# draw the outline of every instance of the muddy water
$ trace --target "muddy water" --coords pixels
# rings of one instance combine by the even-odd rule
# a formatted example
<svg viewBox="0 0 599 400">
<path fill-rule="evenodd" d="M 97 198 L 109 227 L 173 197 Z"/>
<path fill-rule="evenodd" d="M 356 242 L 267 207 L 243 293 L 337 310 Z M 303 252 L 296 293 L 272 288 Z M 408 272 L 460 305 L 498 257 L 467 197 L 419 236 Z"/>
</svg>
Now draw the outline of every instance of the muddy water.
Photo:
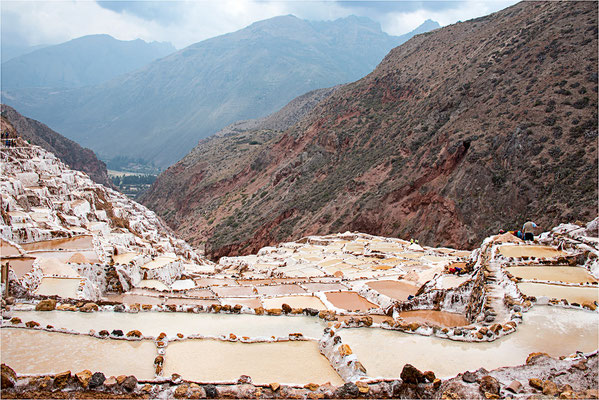
<svg viewBox="0 0 599 400">
<path fill-rule="evenodd" d="M 599 288 L 595 287 L 582 287 L 564 286 L 551 284 L 531 283 L 519 283 L 517 286 L 522 293 L 528 296 L 533 296 L 538 297 L 545 296 L 549 298 L 562 299 L 566 299 L 569 303 L 576 302 L 581 304 L 586 303 L 591 303 L 595 301 L 599 301 Z"/>
<path fill-rule="evenodd" d="M 98 331 L 105 329 L 109 331 L 120 329 L 126 332 L 136 329 L 149 336 L 158 336 L 162 331 L 173 337 L 179 332 L 187 335 L 198 334 L 209 336 L 229 335 L 231 332 L 238 336 L 258 337 L 285 336 L 291 333 L 299 332 L 310 338 L 320 338 L 326 325 L 321 319 L 304 316 L 263 316 L 226 314 L 150 312 L 141 312 L 136 314 L 108 312 L 80 313 L 61 311 L 42 312 L 30 311 L 13 311 L 11 315 L 17 316 L 24 321 L 34 320 L 44 326 L 48 324 L 58 327 L 74 330 L 78 332 L 87 333 L 91 329 Z"/>
<path fill-rule="evenodd" d="M 271 298 L 266 298 L 262 300 L 263 302 L 264 308 L 268 309 L 273 308 L 282 308 L 282 304 L 287 304 L 293 308 L 311 308 L 319 310 L 326 310 L 326 306 L 321 302 L 319 298 L 312 296 L 304 296 L 298 295 L 296 296 L 286 296 Z"/>
<path fill-rule="evenodd" d="M 405 301 L 411 295 L 415 295 L 419 288 L 419 287 L 413 284 L 407 282 L 386 280 L 381 280 L 377 281 L 368 282 L 366 285 L 372 289 L 382 294 L 394 299 L 401 301 Z"/>
<path fill-rule="evenodd" d="M 33 263 L 35 260 L 35 258 L 23 257 L 16 258 L 6 259 L 1 259 L 0 261 L 2 264 L 9 263 L 10 267 L 16 274 L 18 279 L 22 278 L 25 274 L 31 271 Z"/>
<path fill-rule="evenodd" d="M 73 373 L 88 369 L 93 372 L 100 371 L 107 376 L 134 375 L 139 379 L 153 379 L 154 375 L 153 366 L 153 361 L 157 353 L 153 342 L 147 341 L 102 340 L 87 336 L 11 328 L 2 328 L 1 333 L 3 345 L 1 351 L 2 362 L 8 365 L 20 374 L 50 374 L 62 372 L 69 370 Z"/>
<path fill-rule="evenodd" d="M 330 382 L 335 385 L 343 385 L 343 381 L 333 369 L 326 358 L 320 354 L 317 342 L 309 341 L 299 341 L 268 343 L 235 343 L 212 340 L 189 340 L 170 344 L 167 348 L 164 375 L 169 376 L 173 373 L 178 373 L 185 379 L 207 382 L 227 381 L 236 380 L 242 375 L 247 375 L 251 376 L 253 383 L 264 384 L 275 382 L 286 384 L 314 382 L 320 384 Z"/>
<path fill-rule="evenodd" d="M 465 326 L 469 324 L 469 322 L 464 316 L 460 314 L 441 311 L 427 310 L 414 310 L 399 313 L 399 316 L 409 323 L 411 322 L 426 323 L 438 325 L 446 327 L 452 327 Z"/>
<path fill-rule="evenodd" d="M 402 332 L 363 328 L 339 330 L 343 342 L 349 345 L 367 370 L 368 376 L 395 378 L 399 376 L 404 365 L 408 362 L 423 371 L 432 369 L 438 377 L 448 378 L 466 370 L 474 370 L 483 367 L 489 370 L 500 367 L 523 364 L 531 352 L 545 352 L 553 356 L 567 355 L 578 351 L 589 352 L 598 349 L 599 315 L 593 312 L 562 309 L 557 307 L 537 306 L 524 315 L 524 323 L 519 326 L 517 332 L 492 342 L 472 343 L 457 342 L 440 338 L 406 334 Z"/>
<path fill-rule="evenodd" d="M 289 285 L 280 285 L 264 286 L 260 286 L 256 287 L 260 295 L 265 295 L 269 296 L 278 295 L 297 294 L 302 293 L 307 293 L 304 289 L 299 286 L 295 284 L 291 284 Z"/>
<path fill-rule="evenodd" d="M 367 311 L 372 308 L 379 308 L 376 304 L 370 302 L 361 296 L 354 292 L 330 292 L 325 294 L 327 298 L 335 307 L 351 311 Z"/>
<path fill-rule="evenodd" d="M 57 295 L 63 298 L 77 298 L 77 291 L 82 280 L 77 278 L 57 278 L 43 277 L 41 282 L 35 293 L 38 295 L 47 295 L 45 296 Z"/>
<path fill-rule="evenodd" d="M 551 258 L 567 254 L 554 248 L 549 246 L 521 245 L 522 246 L 508 245 L 503 245 L 499 247 L 499 252 L 503 255 L 507 257 L 512 257 L 517 258 L 524 257 L 547 258 Z"/>
<path fill-rule="evenodd" d="M 75 249 L 93 249 L 92 236 L 87 235 L 70 238 L 62 238 L 36 242 L 24 244 L 21 245 L 25 251 L 45 250 L 68 249 L 74 250 Z"/>
<path fill-rule="evenodd" d="M 533 280 L 557 282 L 561 281 L 571 283 L 590 283 L 598 281 L 583 267 L 558 266 L 528 266 L 524 267 L 510 267 L 506 270 L 518 278 Z"/>
</svg>

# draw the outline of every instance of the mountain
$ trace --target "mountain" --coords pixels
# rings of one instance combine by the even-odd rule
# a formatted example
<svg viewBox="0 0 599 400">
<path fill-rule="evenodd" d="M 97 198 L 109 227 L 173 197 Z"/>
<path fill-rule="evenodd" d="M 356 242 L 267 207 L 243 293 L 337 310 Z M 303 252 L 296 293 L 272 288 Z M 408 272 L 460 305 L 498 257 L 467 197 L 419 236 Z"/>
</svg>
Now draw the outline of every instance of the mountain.
<svg viewBox="0 0 599 400">
<path fill-rule="evenodd" d="M 9 106 L 1 104 L 1 114 L 2 118 L 7 120 L 14 128 L 17 134 L 32 144 L 37 145 L 52 153 L 64 163 L 77 170 L 87 173 L 92 180 L 96 182 L 112 188 L 113 186 L 107 174 L 106 165 L 98 159 L 92 150 L 85 148 L 52 130 L 45 125 L 35 120 L 25 117 Z"/>
<path fill-rule="evenodd" d="M 4 62 L 19 56 L 30 53 L 37 50 L 47 47 L 48 45 L 43 44 L 31 46 L 15 44 L 6 43 L 2 43 L 0 51 L 1 57 L 1 62 Z"/>
<path fill-rule="evenodd" d="M 383 32 L 378 24 L 368 19 L 353 16 L 333 21 L 310 22 L 288 15 L 257 22 L 241 30 L 197 43 L 169 56 L 156 61 L 139 70 L 95 87 L 64 91 L 31 89 L 2 91 L 4 101 L 43 121 L 72 139 L 92 148 L 104 159 L 125 155 L 135 159 L 142 158 L 153 165 L 165 167 L 177 161 L 191 150 L 198 141 L 236 121 L 262 117 L 279 109 L 292 99 L 311 90 L 356 80 L 370 72 L 390 50 L 407 39 L 390 36 Z"/>
<path fill-rule="evenodd" d="M 209 150 L 203 142 L 185 159 L 163 172 L 144 199 L 145 204 L 159 213 L 184 238 L 197 244 L 206 242 L 206 253 L 212 257 L 253 252 L 266 245 L 308 235 L 350 230 L 419 240 L 423 244 L 474 248 L 486 236 L 501 229 L 517 229 L 529 218 L 546 228 L 563 221 L 588 220 L 597 216 L 597 2 L 523 2 L 493 14 L 419 35 L 391 51 L 369 76 L 340 88 L 316 105 L 301 121 L 284 132 L 262 138 L 246 132 L 244 142 L 257 142 L 238 163 L 227 156 L 241 151 L 222 146 L 218 175 L 210 171 L 213 154 L 191 157 Z"/>
<path fill-rule="evenodd" d="M 2 89 L 13 89 L 39 87 L 52 88 L 72 88 L 103 83 L 117 76 L 137 69 L 156 59 L 163 57 L 177 50 L 169 43 L 161 43 L 157 42 L 147 43 L 140 39 L 129 41 L 118 40 L 108 35 L 88 35 L 58 45 L 48 46 L 2 62 Z"/>
</svg>

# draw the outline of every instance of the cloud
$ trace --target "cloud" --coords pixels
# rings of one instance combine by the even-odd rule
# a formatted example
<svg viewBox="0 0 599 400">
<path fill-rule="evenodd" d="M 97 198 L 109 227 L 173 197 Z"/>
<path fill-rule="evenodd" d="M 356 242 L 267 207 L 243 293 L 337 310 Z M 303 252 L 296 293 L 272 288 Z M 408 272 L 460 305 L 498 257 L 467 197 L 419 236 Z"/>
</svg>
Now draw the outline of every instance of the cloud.
<svg viewBox="0 0 599 400">
<path fill-rule="evenodd" d="M 0 4 L 2 15 L 2 43 L 18 41 L 29 45 L 58 43 L 89 34 L 105 33 L 122 40 L 132 40 L 138 38 L 148 41 L 169 41 L 180 48 L 205 39 L 240 29 L 256 21 L 280 15 L 293 14 L 301 18 L 312 20 L 332 20 L 353 14 L 368 17 L 380 23 L 385 32 L 395 35 L 406 33 L 430 18 L 444 25 L 484 15 L 515 3 L 511 1 L 345 1 L 328 0 L 322 1 L 287 0 L 205 0 L 111 1 L 71 0 L 51 1 L 2 0 Z"/>
</svg>

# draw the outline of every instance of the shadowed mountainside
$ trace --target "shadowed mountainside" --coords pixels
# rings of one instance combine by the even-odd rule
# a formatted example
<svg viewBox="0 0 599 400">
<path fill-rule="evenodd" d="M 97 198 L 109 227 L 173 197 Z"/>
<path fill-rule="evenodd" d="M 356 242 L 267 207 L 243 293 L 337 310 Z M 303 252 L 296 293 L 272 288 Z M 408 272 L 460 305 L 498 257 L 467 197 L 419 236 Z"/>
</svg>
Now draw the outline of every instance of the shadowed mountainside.
<svg viewBox="0 0 599 400">
<path fill-rule="evenodd" d="M 257 251 L 262 246 L 306 235 L 351 230 L 407 238 L 414 237 L 429 245 L 445 245 L 472 248 L 493 231 L 518 228 L 529 217 L 545 228 L 562 221 L 587 220 L 597 216 L 597 2 L 522 2 L 503 11 L 417 36 L 391 51 L 375 71 L 359 81 L 342 87 L 318 104 L 302 121 L 281 134 L 255 139 L 259 143 L 245 159 L 221 164 L 218 177 L 211 173 L 202 156 L 173 166 L 162 174 L 144 200 L 187 240 L 197 244 L 206 241 L 207 254 L 213 257 Z M 202 142 L 192 154 L 202 154 Z"/>
<path fill-rule="evenodd" d="M 353 16 L 333 21 L 310 22 L 288 15 L 257 22 L 241 30 L 196 43 L 130 74 L 124 75 L 98 86 L 63 91 L 38 89 L 2 90 L 4 102 L 45 123 L 74 140 L 93 149 L 103 159 L 108 160 L 120 155 L 143 160 L 158 167 L 167 167 L 184 156 L 201 140 L 235 121 L 262 117 L 279 109 L 292 99 L 308 91 L 353 81 L 372 71 L 390 49 L 407 40 L 411 35 L 396 37 L 387 35 L 373 20 Z M 428 20 L 422 29 L 430 29 L 438 25 Z"/>
</svg>

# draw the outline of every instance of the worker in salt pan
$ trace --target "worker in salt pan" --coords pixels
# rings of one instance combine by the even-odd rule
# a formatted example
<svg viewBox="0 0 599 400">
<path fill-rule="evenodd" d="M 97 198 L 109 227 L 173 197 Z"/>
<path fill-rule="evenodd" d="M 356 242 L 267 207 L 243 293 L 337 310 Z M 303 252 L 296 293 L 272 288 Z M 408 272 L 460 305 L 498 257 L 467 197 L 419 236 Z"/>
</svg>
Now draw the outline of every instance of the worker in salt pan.
<svg viewBox="0 0 599 400">
<path fill-rule="evenodd" d="M 538 226 L 533 222 L 529 220 L 523 226 L 522 230 L 524 234 L 524 240 L 529 241 L 535 240 L 534 239 L 534 229 Z"/>
</svg>

